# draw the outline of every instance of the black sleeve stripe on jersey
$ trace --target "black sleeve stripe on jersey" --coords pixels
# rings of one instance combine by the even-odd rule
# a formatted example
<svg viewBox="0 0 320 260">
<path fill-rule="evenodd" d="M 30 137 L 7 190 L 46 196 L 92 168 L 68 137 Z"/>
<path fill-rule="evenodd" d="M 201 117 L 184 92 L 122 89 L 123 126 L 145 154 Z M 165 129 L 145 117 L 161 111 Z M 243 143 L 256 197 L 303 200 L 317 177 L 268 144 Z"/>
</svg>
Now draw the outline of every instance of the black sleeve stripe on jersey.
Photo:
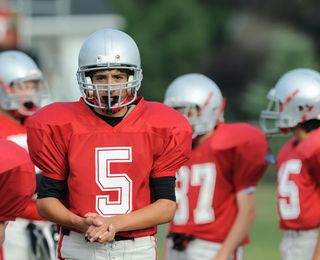
<svg viewBox="0 0 320 260">
<path fill-rule="evenodd" d="M 67 190 L 67 184 L 66 180 L 57 180 L 43 176 L 40 181 L 38 188 L 38 198 L 54 197 L 55 198 L 60 199 L 64 197 L 65 197 Z"/>
<path fill-rule="evenodd" d="M 168 177 L 152 178 L 150 180 L 152 199 L 153 202 L 159 199 L 166 199 L 174 201 L 176 201 L 175 192 L 175 182 L 176 178 L 171 176 Z"/>
</svg>

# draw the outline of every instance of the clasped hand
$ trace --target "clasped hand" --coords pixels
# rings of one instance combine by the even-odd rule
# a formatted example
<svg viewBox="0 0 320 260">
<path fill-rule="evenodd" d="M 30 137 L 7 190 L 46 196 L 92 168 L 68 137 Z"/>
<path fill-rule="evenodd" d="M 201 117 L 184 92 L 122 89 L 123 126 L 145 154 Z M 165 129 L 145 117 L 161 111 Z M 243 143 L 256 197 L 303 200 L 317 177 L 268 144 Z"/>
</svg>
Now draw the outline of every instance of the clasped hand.
<svg viewBox="0 0 320 260">
<path fill-rule="evenodd" d="M 89 227 L 86 232 L 85 235 L 87 239 L 91 242 L 97 242 L 102 243 L 111 242 L 114 238 L 116 233 L 116 229 L 113 223 L 113 218 L 107 218 L 103 217 L 96 213 L 86 213 L 84 217 L 84 221 Z"/>
</svg>

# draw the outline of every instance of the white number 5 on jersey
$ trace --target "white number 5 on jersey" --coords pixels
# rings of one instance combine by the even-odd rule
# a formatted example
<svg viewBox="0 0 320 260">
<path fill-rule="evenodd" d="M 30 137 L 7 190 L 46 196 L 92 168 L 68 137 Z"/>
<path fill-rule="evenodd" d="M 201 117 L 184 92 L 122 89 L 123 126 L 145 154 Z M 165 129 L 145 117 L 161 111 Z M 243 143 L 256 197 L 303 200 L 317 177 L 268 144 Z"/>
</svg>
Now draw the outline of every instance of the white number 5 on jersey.
<svg viewBox="0 0 320 260">
<path fill-rule="evenodd" d="M 298 187 L 294 181 L 290 179 L 290 176 L 294 174 L 300 174 L 302 166 L 301 160 L 289 160 L 281 165 L 278 175 L 278 190 L 280 198 L 278 202 L 279 204 L 279 212 L 283 220 L 284 219 L 294 219 L 298 218 L 300 214 L 300 210 L 299 191 Z"/>
<path fill-rule="evenodd" d="M 106 216 L 110 216 L 128 213 L 132 211 L 132 181 L 127 174 L 123 173 L 111 173 L 110 169 L 110 165 L 114 163 L 132 163 L 132 151 L 131 147 L 104 147 L 102 148 L 96 148 L 95 154 L 96 164 L 96 182 L 99 187 L 102 191 L 116 191 L 118 195 L 117 199 L 111 201 L 109 195 L 100 195 L 96 196 L 96 209 L 101 215 Z"/>
</svg>

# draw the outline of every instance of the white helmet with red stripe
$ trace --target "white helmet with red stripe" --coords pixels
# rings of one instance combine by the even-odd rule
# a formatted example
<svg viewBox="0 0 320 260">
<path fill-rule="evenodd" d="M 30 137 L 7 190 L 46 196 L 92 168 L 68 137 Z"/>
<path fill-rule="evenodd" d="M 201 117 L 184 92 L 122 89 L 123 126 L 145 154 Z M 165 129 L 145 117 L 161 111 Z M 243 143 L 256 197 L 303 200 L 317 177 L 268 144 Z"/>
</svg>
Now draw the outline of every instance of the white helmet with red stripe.
<svg viewBox="0 0 320 260">
<path fill-rule="evenodd" d="M 262 111 L 260 117 L 260 123 L 264 132 L 268 134 L 275 134 L 287 129 L 297 126 L 299 124 L 311 119 L 320 119 L 320 74 L 314 70 L 303 68 L 297 68 L 286 73 L 279 79 L 274 88 L 269 91 L 267 98 L 269 99 L 269 103 L 267 109 Z"/>
<path fill-rule="evenodd" d="M 223 120 L 224 101 L 219 87 L 209 78 L 201 74 L 193 73 L 183 75 L 175 79 L 169 86 L 166 91 L 165 96 L 164 103 L 169 106 L 178 109 L 183 108 L 183 113 L 190 123 L 193 129 L 193 138 L 211 131 L 218 123 Z"/>
</svg>

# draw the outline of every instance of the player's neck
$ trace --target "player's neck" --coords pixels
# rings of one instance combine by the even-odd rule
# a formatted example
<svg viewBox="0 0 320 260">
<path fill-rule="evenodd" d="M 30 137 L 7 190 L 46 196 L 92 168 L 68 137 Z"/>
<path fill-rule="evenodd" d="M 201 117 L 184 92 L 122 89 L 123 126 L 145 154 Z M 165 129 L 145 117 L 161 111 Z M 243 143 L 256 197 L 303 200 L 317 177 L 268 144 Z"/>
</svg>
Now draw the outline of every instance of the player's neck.
<svg viewBox="0 0 320 260">
<path fill-rule="evenodd" d="M 207 133 L 203 135 L 199 136 L 196 137 L 193 141 L 193 148 L 197 147 L 198 146 L 202 143 L 212 134 L 213 130 L 212 130 Z"/>
<path fill-rule="evenodd" d="M 300 127 L 296 127 L 292 129 L 292 132 L 298 141 L 300 142 L 306 139 L 310 133 L 309 131 L 309 133 L 304 130 Z"/>
</svg>

